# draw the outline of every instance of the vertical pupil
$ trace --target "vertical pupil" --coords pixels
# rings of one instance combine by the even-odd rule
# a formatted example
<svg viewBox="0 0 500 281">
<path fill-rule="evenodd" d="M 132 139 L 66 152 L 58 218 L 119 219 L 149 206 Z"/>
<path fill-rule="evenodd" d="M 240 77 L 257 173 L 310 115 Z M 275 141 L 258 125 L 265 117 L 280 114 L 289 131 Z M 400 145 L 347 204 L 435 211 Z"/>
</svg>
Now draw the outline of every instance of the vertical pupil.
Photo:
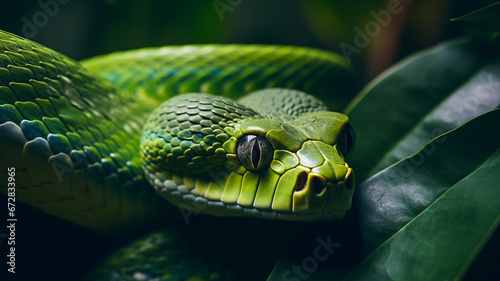
<svg viewBox="0 0 500 281">
<path fill-rule="evenodd" d="M 273 159 L 274 150 L 271 144 L 268 140 L 261 136 L 253 135 L 246 135 L 238 141 L 236 148 L 236 153 L 241 164 L 248 170 L 257 172 L 269 167 L 269 166 Z"/>
<path fill-rule="evenodd" d="M 257 169 L 259 164 L 260 158 L 260 150 L 261 152 L 259 141 L 258 143 L 257 138 L 253 138 L 255 139 L 251 140 L 252 143 L 251 144 L 252 148 L 251 153 L 252 164 L 255 170 L 256 169 Z"/>
</svg>

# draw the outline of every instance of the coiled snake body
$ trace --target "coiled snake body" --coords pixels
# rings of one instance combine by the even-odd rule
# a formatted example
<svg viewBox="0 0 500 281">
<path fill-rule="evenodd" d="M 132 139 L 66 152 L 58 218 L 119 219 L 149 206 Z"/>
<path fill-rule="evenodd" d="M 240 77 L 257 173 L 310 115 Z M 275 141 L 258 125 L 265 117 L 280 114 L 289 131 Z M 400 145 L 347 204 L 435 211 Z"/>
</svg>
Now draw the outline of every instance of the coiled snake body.
<svg viewBox="0 0 500 281">
<path fill-rule="evenodd" d="M 17 178 L 16 198 L 54 215 L 100 231 L 118 235 L 131 232 L 155 221 L 160 217 L 179 215 L 166 212 L 164 198 L 180 208 L 220 216 L 249 216 L 285 220 L 301 220 L 308 221 L 341 218 L 350 207 L 354 184 L 352 169 L 346 164 L 344 157 L 351 148 L 353 140 L 347 116 L 329 111 L 327 105 L 319 100 L 343 93 L 335 93 L 337 85 L 346 76 L 346 63 L 339 57 L 331 53 L 306 48 L 250 45 L 213 45 L 153 48 L 124 52 L 93 58 L 79 63 L 32 41 L 0 31 L 0 142 L 2 167 L 15 167 Z M 7 169 L 1 171 L 1 191 L 7 193 Z"/>
</svg>

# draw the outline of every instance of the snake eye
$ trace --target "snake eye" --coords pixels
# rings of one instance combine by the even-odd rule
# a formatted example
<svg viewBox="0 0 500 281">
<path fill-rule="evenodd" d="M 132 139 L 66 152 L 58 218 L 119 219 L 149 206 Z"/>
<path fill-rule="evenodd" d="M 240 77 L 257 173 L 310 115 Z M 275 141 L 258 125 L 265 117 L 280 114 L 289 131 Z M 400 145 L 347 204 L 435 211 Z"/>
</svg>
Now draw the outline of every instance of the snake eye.
<svg viewBox="0 0 500 281">
<path fill-rule="evenodd" d="M 273 148 L 270 142 L 265 138 L 261 136 L 255 135 L 246 135 L 238 141 L 237 148 L 237 155 L 240 161 L 245 168 L 252 171 L 259 171 L 268 167 L 272 161 L 274 152 Z"/>
<path fill-rule="evenodd" d="M 355 139 L 354 132 L 352 128 L 348 123 L 339 136 L 337 143 L 337 147 L 345 158 L 347 156 L 353 148 Z"/>
</svg>

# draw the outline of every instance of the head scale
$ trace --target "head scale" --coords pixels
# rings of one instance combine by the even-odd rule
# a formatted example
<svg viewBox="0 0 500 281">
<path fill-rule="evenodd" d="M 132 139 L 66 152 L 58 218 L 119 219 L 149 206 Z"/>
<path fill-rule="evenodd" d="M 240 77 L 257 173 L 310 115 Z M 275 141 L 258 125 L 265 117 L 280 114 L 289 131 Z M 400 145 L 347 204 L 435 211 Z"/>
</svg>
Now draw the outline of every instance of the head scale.
<svg viewBox="0 0 500 281">
<path fill-rule="evenodd" d="M 354 186 L 354 175 L 352 170 L 345 162 L 344 158 L 351 148 L 353 139 L 347 116 L 339 113 L 324 111 L 308 112 L 304 110 L 299 114 L 270 120 L 243 105 L 222 97 L 203 94 L 185 94 L 170 99 L 156 110 L 146 125 L 141 144 L 143 167 L 149 180 L 160 194 L 179 207 L 215 215 L 254 216 L 288 220 L 312 220 L 341 218 L 350 207 Z M 312 96 L 306 97 L 317 102 Z"/>
</svg>

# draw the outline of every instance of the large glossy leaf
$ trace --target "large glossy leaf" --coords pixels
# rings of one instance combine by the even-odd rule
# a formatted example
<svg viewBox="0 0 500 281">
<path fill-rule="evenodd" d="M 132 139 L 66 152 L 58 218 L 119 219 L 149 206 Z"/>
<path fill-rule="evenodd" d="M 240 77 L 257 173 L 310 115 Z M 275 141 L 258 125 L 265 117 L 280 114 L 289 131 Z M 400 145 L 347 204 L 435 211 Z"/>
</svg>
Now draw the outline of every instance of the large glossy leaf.
<svg viewBox="0 0 500 281">
<path fill-rule="evenodd" d="M 327 267 L 321 267 L 319 259 L 314 262 L 313 247 L 310 247 L 309 256 L 303 256 L 301 262 L 281 260 L 269 280 L 300 280 L 300 273 L 307 274 L 308 280 L 360 280 L 457 280 L 461 279 L 473 261 L 500 223 L 500 149 L 500 108 L 477 117 L 458 128 L 438 137 L 426 145 L 416 154 L 401 161 L 378 173 L 363 183 L 358 189 L 355 205 L 358 213 L 365 252 L 365 257 L 360 263 L 353 259 L 350 264 L 340 267 L 331 264 Z M 316 246 L 323 244 L 319 241 L 326 235 L 316 233 Z M 338 239 L 341 230 L 330 228 Z M 316 265 L 314 273 L 303 270 Z M 343 246 L 343 242 L 334 240 L 337 244 L 339 249 Z M 293 269 L 302 269 L 301 273 Z"/>
<path fill-rule="evenodd" d="M 500 140 L 499 111 L 487 112 L 500 104 L 500 60 L 486 47 L 462 40 L 444 44 L 407 59 L 368 86 L 357 100 L 347 110 L 357 134 L 357 142 L 353 156 L 348 160 L 355 169 L 358 180 L 390 166 L 358 186 L 352 210 L 344 221 L 311 227 L 307 233 L 300 236 L 280 258 L 269 280 L 343 280 L 349 273 L 352 279 L 369 280 L 381 276 L 380 281 L 401 274 L 405 277 L 419 276 L 412 269 L 411 262 L 425 263 L 425 258 L 438 252 L 451 259 L 439 265 L 447 267 L 444 274 L 436 274 L 442 280 L 463 275 L 496 226 L 494 220 L 500 213 L 495 203 L 500 196 L 494 194 L 496 178 L 484 175 L 500 168 L 497 157 Z M 314 260 L 314 250 L 328 237 L 339 246 L 325 261 Z M 485 187 L 486 199 L 491 199 L 484 204 L 478 204 L 479 199 L 470 195 L 471 187 L 474 192 Z M 456 246 L 445 243 L 450 232 L 457 233 Z M 412 236 L 417 230 L 428 235 L 441 234 L 436 241 L 425 236 Z M 470 233 L 477 236 L 471 241 L 463 241 Z M 393 245 L 391 238 L 405 237 Z M 435 212 L 425 213 L 433 206 L 439 209 Z M 456 192 L 464 195 L 455 202 Z M 392 166 L 391 165 L 415 153 L 415 155 Z M 446 213 L 439 212 L 440 208 L 451 209 Z M 468 244 L 462 249 L 453 249 L 463 244 Z M 436 257 L 427 267 L 443 257 Z M 447 246 L 446 251 L 440 248 L 440 243 Z M 456 232 L 453 228 L 454 224 L 460 227 Z M 464 198 L 473 200 L 464 203 Z M 443 233 L 438 231 L 443 226 Z"/>
<path fill-rule="evenodd" d="M 349 116 L 357 137 L 356 147 L 349 160 L 350 164 L 356 169 L 357 180 L 363 180 L 384 168 L 418 151 L 422 146 L 435 137 L 452 129 L 466 122 L 477 115 L 498 107 L 500 103 L 500 62 L 497 51 L 489 47 L 470 42 L 464 39 L 445 43 L 410 57 L 392 68 L 365 88 L 360 95 L 345 111 Z"/>
<path fill-rule="evenodd" d="M 476 118 L 459 128 L 432 141 L 416 154 L 377 174 L 362 184 L 357 200 L 366 252 L 371 253 L 358 267 L 347 280 L 391 280 L 450 280 L 461 279 L 476 256 L 500 223 L 500 131 L 500 110 L 497 109 Z"/>
</svg>

